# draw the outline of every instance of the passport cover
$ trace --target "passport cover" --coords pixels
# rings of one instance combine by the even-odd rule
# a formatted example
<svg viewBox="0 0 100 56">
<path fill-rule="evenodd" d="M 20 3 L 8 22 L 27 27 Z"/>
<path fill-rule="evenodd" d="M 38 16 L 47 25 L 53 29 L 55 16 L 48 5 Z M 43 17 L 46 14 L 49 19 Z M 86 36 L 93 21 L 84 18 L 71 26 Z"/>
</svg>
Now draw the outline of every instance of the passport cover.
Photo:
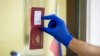
<svg viewBox="0 0 100 56">
<path fill-rule="evenodd" d="M 36 7 L 32 7 L 31 10 L 31 20 L 30 18 L 31 22 L 30 26 L 31 24 L 30 37 L 30 50 L 33 49 L 39 49 L 43 48 L 43 33 L 40 29 L 44 24 L 43 25 L 44 22 L 41 18 L 42 15 L 43 17 L 44 13 L 44 8 Z"/>
</svg>

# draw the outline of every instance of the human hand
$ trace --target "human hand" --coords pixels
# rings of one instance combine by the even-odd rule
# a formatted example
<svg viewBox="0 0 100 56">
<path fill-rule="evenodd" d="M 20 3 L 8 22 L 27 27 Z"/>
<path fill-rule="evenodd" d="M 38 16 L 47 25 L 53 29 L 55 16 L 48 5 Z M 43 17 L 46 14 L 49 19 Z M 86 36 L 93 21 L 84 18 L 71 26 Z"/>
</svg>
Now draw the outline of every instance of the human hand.
<svg viewBox="0 0 100 56">
<path fill-rule="evenodd" d="M 69 33 L 68 29 L 63 20 L 62 20 L 58 17 L 56 15 L 52 14 L 53 15 L 43 16 L 42 15 L 42 19 L 46 20 L 50 20 L 49 25 L 48 23 L 48 27 L 43 27 L 40 29 L 51 35 L 55 37 L 54 38 L 61 42 L 62 43 L 63 43 L 67 48 L 69 44 L 72 39 L 72 35 Z"/>
</svg>

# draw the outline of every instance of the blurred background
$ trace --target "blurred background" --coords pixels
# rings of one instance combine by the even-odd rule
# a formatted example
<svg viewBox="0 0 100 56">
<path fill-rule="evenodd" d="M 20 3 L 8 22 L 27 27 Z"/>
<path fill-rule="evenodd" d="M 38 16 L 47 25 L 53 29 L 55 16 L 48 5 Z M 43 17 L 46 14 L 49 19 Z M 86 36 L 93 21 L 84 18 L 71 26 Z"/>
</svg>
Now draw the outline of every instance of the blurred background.
<svg viewBox="0 0 100 56">
<path fill-rule="evenodd" d="M 30 17 L 31 7 L 44 7 L 45 9 L 45 15 L 54 14 L 55 14 L 61 18 L 67 24 L 70 31 L 72 35 L 76 37 L 76 38 L 89 43 L 92 44 L 100 46 L 100 41 L 99 43 L 100 37 L 99 35 L 100 31 L 100 26 L 98 26 L 100 19 L 100 6 L 97 5 L 100 5 L 99 0 L 0 0 L 0 56 L 10 56 L 10 52 L 12 51 L 16 51 L 17 52 L 23 56 L 54 56 L 54 55 L 50 50 L 50 46 L 53 39 L 52 36 L 48 35 L 49 34 L 44 33 L 44 39 L 43 49 L 41 49 L 29 50 L 29 43 L 30 25 Z M 64 48 L 66 47 L 62 45 L 62 52 L 63 56 L 78 56 L 72 52 L 68 49 Z M 44 23 L 46 27 L 49 21 L 45 21 Z"/>
</svg>

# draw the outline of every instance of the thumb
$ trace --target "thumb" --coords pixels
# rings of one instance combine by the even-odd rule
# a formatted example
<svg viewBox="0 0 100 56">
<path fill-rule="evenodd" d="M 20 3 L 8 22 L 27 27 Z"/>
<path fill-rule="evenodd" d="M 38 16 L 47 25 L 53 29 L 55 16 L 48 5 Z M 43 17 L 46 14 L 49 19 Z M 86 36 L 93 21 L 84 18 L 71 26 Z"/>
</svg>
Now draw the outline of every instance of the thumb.
<svg viewBox="0 0 100 56">
<path fill-rule="evenodd" d="M 41 26 L 41 30 L 46 32 L 47 33 L 51 34 L 49 33 L 51 33 L 51 29 L 50 28 L 42 27 Z"/>
</svg>

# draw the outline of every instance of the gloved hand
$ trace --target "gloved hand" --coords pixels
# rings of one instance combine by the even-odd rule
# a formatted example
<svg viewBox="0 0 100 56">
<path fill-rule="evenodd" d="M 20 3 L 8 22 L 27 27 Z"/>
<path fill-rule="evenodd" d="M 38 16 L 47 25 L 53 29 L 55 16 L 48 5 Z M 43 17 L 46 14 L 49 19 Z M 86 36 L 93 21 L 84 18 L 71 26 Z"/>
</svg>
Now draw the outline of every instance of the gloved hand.
<svg viewBox="0 0 100 56">
<path fill-rule="evenodd" d="M 42 15 L 42 19 L 49 20 L 50 20 L 49 25 L 48 23 L 48 27 L 49 28 L 45 27 L 40 28 L 47 33 L 53 36 L 54 36 L 54 38 L 61 42 L 62 43 L 63 43 L 67 48 L 69 44 L 72 39 L 72 37 L 67 28 L 64 22 L 62 21 L 64 20 L 62 20 L 58 17 L 56 15 L 52 14 L 53 15 L 43 16 Z"/>
</svg>

